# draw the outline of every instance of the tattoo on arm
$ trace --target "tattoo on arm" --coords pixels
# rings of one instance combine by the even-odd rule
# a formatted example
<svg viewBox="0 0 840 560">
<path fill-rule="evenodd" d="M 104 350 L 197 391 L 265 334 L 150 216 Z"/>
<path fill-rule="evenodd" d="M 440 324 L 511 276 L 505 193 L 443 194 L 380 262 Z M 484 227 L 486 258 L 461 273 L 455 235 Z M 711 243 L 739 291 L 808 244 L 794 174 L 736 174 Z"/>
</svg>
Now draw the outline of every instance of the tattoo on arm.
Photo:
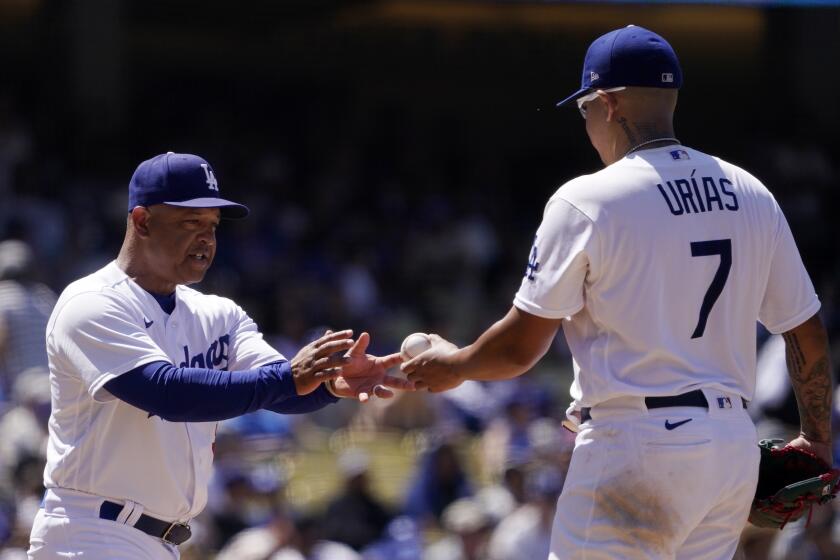
<svg viewBox="0 0 840 560">
<path fill-rule="evenodd" d="M 831 441 L 830 419 L 831 415 L 832 384 L 828 356 L 824 353 L 808 362 L 799 339 L 793 331 L 782 334 L 786 344 L 786 362 L 796 397 L 799 410 L 802 433 L 809 439 L 821 442 Z"/>
</svg>

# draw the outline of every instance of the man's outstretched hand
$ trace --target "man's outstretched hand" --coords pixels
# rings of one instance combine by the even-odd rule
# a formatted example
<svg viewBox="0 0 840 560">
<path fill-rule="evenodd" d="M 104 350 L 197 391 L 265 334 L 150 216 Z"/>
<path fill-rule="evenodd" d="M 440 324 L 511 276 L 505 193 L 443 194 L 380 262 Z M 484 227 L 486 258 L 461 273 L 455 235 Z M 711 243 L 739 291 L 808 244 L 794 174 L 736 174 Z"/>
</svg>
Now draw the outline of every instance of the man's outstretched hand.
<svg viewBox="0 0 840 560">
<path fill-rule="evenodd" d="M 367 332 L 363 332 L 344 356 L 344 361 L 341 367 L 341 374 L 333 380 L 333 391 L 337 396 L 355 398 L 364 403 L 373 395 L 382 398 L 390 398 L 394 396 L 392 389 L 414 391 L 414 383 L 405 379 L 387 374 L 388 369 L 400 364 L 402 360 L 399 353 L 381 357 L 374 356 L 366 353 L 370 340 L 370 336 Z"/>
<path fill-rule="evenodd" d="M 348 362 L 345 352 L 353 347 L 352 330 L 346 330 L 334 332 L 328 330 L 324 335 L 301 348 L 291 362 L 291 370 L 298 395 L 306 395 L 318 388 L 324 382 L 328 382 L 341 374 L 343 366 Z"/>
</svg>

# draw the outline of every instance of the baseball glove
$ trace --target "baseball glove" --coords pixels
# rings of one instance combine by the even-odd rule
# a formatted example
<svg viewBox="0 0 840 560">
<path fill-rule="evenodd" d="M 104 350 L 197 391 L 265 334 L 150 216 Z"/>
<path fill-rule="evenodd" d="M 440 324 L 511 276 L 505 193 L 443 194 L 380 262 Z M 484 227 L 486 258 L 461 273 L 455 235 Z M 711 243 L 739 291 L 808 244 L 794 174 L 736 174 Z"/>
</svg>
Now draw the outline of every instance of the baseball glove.
<svg viewBox="0 0 840 560">
<path fill-rule="evenodd" d="M 759 527 L 782 529 L 789 522 L 795 521 L 807 513 L 809 522 L 813 506 L 823 504 L 834 498 L 838 494 L 840 479 L 840 469 L 834 469 L 811 452 L 788 445 L 781 447 L 784 441 L 779 439 L 765 439 L 758 443 L 761 453 L 758 484 L 749 517 L 751 523 Z"/>
</svg>

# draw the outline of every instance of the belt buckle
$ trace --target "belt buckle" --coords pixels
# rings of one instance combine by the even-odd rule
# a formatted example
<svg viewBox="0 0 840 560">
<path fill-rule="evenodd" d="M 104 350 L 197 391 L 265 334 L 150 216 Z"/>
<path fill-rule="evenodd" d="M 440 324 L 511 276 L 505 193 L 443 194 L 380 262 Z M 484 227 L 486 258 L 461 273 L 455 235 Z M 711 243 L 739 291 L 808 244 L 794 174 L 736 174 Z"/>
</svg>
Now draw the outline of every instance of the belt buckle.
<svg viewBox="0 0 840 560">
<path fill-rule="evenodd" d="M 190 530 L 189 524 L 185 524 L 174 522 L 169 525 L 169 526 L 161 537 L 163 541 L 169 544 L 175 545 L 180 544 L 169 540 L 168 538 L 172 531 L 176 527 L 184 527 L 188 530 Z"/>
</svg>

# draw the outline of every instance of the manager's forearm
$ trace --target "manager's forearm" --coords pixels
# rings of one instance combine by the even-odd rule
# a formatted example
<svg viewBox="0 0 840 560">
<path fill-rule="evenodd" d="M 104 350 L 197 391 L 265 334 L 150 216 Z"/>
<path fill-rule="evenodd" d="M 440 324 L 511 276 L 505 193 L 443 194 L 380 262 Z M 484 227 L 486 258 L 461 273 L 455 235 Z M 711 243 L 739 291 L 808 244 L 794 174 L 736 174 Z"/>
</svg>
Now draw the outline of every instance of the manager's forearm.
<svg viewBox="0 0 840 560">
<path fill-rule="evenodd" d="M 320 389 L 304 396 L 297 395 L 289 363 L 285 362 L 274 363 L 250 370 L 228 371 L 199 368 L 179 368 L 170 363 L 160 361 L 146 364 L 112 379 L 105 384 L 105 389 L 118 398 L 153 415 L 172 422 L 198 422 L 219 421 L 239 416 L 263 408 L 287 414 L 303 413 L 318 409 L 337 400 L 325 390 Z"/>
<path fill-rule="evenodd" d="M 290 415 L 291 414 L 303 414 L 316 411 L 338 401 L 340 399 L 329 392 L 323 383 L 318 389 L 306 395 L 301 396 L 297 395 L 293 397 L 277 402 L 264 408 L 273 412 Z"/>
<path fill-rule="evenodd" d="M 827 335 L 819 316 L 816 315 L 803 324 L 783 334 L 786 345 L 786 360 L 791 383 L 796 396 L 800 416 L 801 432 L 809 440 L 826 443 L 831 442 L 831 406 L 833 386 Z"/>
</svg>

